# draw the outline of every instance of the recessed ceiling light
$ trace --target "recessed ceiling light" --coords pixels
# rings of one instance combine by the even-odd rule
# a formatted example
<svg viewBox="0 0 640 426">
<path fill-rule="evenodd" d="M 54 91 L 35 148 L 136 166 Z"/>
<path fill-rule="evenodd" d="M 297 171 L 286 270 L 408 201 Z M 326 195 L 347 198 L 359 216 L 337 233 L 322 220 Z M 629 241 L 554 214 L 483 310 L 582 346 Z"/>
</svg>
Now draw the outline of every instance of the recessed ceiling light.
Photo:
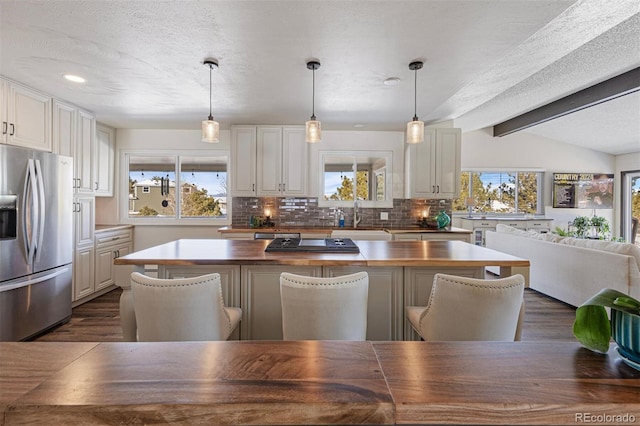
<svg viewBox="0 0 640 426">
<path fill-rule="evenodd" d="M 383 81 L 384 85 L 390 86 L 394 86 L 398 84 L 400 82 L 400 78 L 396 77 L 392 77 L 388 78 Z"/>
<path fill-rule="evenodd" d="M 85 83 L 86 80 L 83 78 L 79 76 L 69 74 L 65 74 L 64 77 L 66 79 L 69 81 L 77 83 Z"/>
<path fill-rule="evenodd" d="M 363 124 L 354 124 L 354 126 L 352 127 L 357 128 L 362 128 L 366 126 Z"/>
</svg>

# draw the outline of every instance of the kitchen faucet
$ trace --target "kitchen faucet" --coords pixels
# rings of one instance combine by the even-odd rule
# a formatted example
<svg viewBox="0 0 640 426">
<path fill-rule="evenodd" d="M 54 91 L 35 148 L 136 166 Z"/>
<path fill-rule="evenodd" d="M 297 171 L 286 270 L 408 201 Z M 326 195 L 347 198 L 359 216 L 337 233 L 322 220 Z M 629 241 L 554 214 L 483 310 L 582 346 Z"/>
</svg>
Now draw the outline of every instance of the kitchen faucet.
<svg viewBox="0 0 640 426">
<path fill-rule="evenodd" d="M 358 223 L 362 220 L 361 219 L 359 216 L 359 204 L 357 200 L 355 200 L 354 203 L 353 225 L 354 230 L 356 228 L 357 228 Z"/>
</svg>

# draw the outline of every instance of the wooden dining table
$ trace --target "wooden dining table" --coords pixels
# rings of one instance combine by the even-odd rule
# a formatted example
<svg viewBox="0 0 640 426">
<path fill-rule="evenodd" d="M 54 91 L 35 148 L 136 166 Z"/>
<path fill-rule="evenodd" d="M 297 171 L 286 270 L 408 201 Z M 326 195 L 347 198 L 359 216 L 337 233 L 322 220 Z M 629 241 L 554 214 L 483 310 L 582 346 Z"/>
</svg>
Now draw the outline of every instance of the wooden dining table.
<svg viewBox="0 0 640 426">
<path fill-rule="evenodd" d="M 607 354 L 596 354 L 573 342 L 365 342 L 329 341 L 230 341 L 226 342 L 88 343 L 35 342 L 0 343 L 0 425 L 44 424 L 48 425 L 203 424 L 480 424 L 519 425 L 632 424 L 640 422 L 640 372 L 622 362 L 613 345 Z"/>
</svg>

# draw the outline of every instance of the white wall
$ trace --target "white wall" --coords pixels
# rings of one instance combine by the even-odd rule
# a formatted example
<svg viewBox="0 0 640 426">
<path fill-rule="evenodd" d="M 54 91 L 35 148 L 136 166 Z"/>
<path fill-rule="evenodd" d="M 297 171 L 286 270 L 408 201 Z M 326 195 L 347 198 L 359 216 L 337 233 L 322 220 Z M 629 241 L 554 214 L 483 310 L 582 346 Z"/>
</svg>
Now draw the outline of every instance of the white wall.
<svg viewBox="0 0 640 426">
<path fill-rule="evenodd" d="M 540 168 L 545 170 L 544 192 L 545 216 L 554 219 L 553 227 L 558 226 L 566 229 L 568 222 L 577 216 L 587 215 L 591 216 L 595 212 L 591 209 L 560 209 L 552 207 L 553 173 L 564 172 L 607 173 L 616 173 L 616 156 L 587 149 L 545 138 L 522 131 L 498 138 L 492 136 L 491 128 L 488 128 L 462 134 L 462 150 L 461 165 L 462 169 L 487 168 L 505 169 L 510 167 L 517 168 Z M 597 215 L 606 217 L 612 225 L 612 230 L 617 229 L 618 214 L 614 214 L 615 209 L 610 210 L 598 210 Z M 615 185 L 619 185 L 619 174 L 616 174 Z M 620 205 L 617 194 L 613 205 Z"/>
</svg>

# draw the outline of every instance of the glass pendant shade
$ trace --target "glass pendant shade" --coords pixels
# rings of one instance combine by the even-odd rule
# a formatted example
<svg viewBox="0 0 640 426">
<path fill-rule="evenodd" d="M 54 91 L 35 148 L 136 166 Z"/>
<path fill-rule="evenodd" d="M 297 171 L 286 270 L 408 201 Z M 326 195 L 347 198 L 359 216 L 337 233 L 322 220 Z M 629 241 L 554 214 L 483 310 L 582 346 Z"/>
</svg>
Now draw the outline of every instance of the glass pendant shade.
<svg viewBox="0 0 640 426">
<path fill-rule="evenodd" d="M 213 120 L 212 111 L 212 71 L 214 67 L 218 69 L 218 61 L 214 58 L 206 58 L 203 63 L 203 64 L 209 68 L 209 115 L 207 120 L 202 121 L 202 142 L 213 143 L 219 143 L 219 123 Z"/>
<path fill-rule="evenodd" d="M 213 117 L 210 116 L 208 120 L 202 121 L 202 142 L 213 143 L 219 143 L 219 123 L 213 120 Z"/>
<path fill-rule="evenodd" d="M 321 141 L 321 122 L 314 119 L 306 121 L 306 143 L 317 143 Z"/>
<path fill-rule="evenodd" d="M 407 137 L 406 142 L 410 144 L 415 144 L 422 143 L 424 139 L 424 122 L 418 120 L 414 120 L 407 123 L 407 128 L 406 133 Z"/>
<path fill-rule="evenodd" d="M 409 64 L 409 69 L 414 71 L 414 115 L 413 120 L 407 123 L 406 138 L 406 142 L 410 144 L 415 144 L 422 143 L 424 139 L 424 122 L 418 120 L 417 111 L 417 71 L 423 67 L 423 62 L 419 61 L 414 61 Z"/>
<path fill-rule="evenodd" d="M 312 71 L 312 80 L 313 84 L 312 89 L 312 114 L 309 121 L 306 121 L 305 125 L 306 129 L 306 143 L 317 143 L 321 141 L 321 121 L 316 120 L 315 111 L 315 70 L 320 67 L 320 62 L 316 60 L 311 60 L 307 62 L 307 68 Z"/>
</svg>

